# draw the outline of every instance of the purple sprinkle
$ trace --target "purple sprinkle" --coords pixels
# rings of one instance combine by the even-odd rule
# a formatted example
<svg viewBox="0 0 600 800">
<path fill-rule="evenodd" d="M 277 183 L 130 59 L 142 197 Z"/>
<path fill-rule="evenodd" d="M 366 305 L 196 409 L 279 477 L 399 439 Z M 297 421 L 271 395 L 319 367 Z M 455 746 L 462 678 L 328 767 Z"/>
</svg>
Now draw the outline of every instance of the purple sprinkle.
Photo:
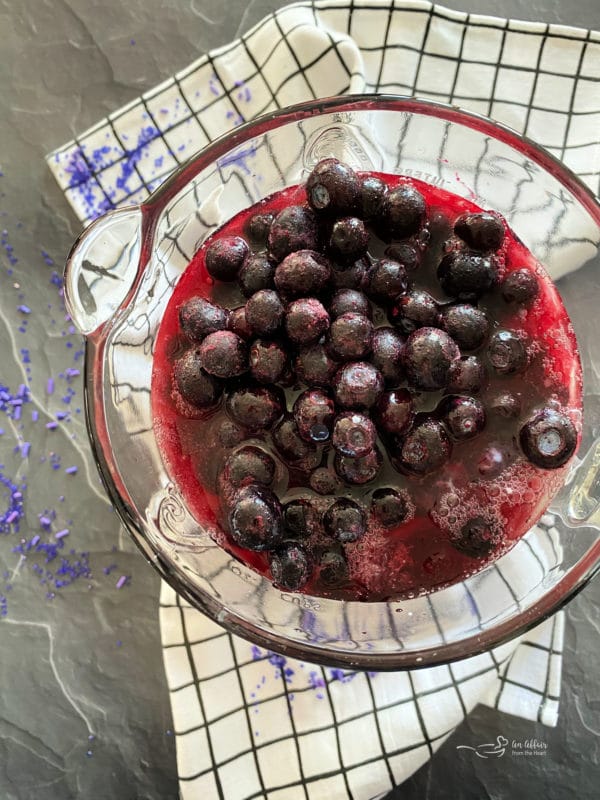
<svg viewBox="0 0 600 800">
<path fill-rule="evenodd" d="M 5 522 L 8 524 L 12 524 L 18 517 L 19 515 L 17 511 L 13 510 L 6 518 Z"/>
<path fill-rule="evenodd" d="M 40 525 L 45 528 L 49 528 L 51 525 L 51 519 L 45 515 L 41 515 L 39 519 Z"/>
<path fill-rule="evenodd" d="M 31 448 L 31 444 L 28 442 L 24 442 L 21 446 L 21 454 L 23 458 L 27 458 L 29 454 Z"/>
<path fill-rule="evenodd" d="M 31 308 L 23 304 L 17 307 L 17 310 L 25 314 L 30 314 L 31 312 Z"/>
<path fill-rule="evenodd" d="M 55 539 L 61 539 L 69 535 L 69 529 L 65 528 L 55 534 Z"/>
<path fill-rule="evenodd" d="M 81 372 L 77 369 L 73 368 L 67 368 L 65 372 L 65 373 L 68 378 L 73 377 L 79 376 Z"/>
<path fill-rule="evenodd" d="M 76 474 L 78 470 L 77 466 L 72 466 L 67 468 L 66 467 L 65 472 L 67 474 Z"/>
<path fill-rule="evenodd" d="M 64 411 L 57 411 L 55 415 L 57 420 L 63 420 L 67 418 L 68 416 L 68 412 Z"/>
<path fill-rule="evenodd" d="M 15 408 L 14 413 L 14 419 L 16 420 L 20 420 L 21 416 L 21 405 L 17 405 Z"/>
<path fill-rule="evenodd" d="M 94 741 L 96 737 L 92 734 L 89 734 L 88 736 L 88 740 L 90 741 Z"/>
<path fill-rule="evenodd" d="M 52 377 L 47 378 L 46 391 L 48 395 L 52 395 L 54 391 L 54 381 Z"/>
<path fill-rule="evenodd" d="M 122 646 L 122 642 L 121 640 L 117 640 L 116 645 L 117 647 L 121 647 Z"/>
<path fill-rule="evenodd" d="M 47 423 L 46 423 L 45 427 L 50 430 L 53 430 L 57 428 L 58 427 L 58 423 L 55 421 L 51 421 Z"/>
<path fill-rule="evenodd" d="M 32 420 L 33 422 L 37 422 L 39 418 L 39 414 L 37 410 L 32 410 L 31 415 Z"/>
<path fill-rule="evenodd" d="M 121 589 L 126 583 L 128 580 L 128 576 L 122 575 L 118 580 L 115 586 L 116 586 L 117 589 Z"/>
</svg>

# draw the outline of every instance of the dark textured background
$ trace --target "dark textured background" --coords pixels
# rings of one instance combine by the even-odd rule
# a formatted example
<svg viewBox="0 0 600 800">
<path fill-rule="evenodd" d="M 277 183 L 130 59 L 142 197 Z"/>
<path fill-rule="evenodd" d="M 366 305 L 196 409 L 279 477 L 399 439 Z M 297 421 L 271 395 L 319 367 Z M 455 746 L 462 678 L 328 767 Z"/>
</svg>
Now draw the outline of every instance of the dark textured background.
<svg viewBox="0 0 600 800">
<path fill-rule="evenodd" d="M 34 313 L 56 300 L 56 288 L 49 283 L 50 269 L 40 255 L 43 248 L 60 268 L 79 227 L 44 165 L 44 154 L 204 53 L 243 32 L 269 12 L 286 4 L 277 0 L 128 0 L 0 0 L 0 215 L 0 229 L 6 229 L 19 260 L 13 276 L 7 277 L 3 259 L 0 281 L 0 382 L 14 387 L 22 381 L 20 347 L 31 350 L 32 391 L 42 418 L 35 426 L 26 422 L 23 434 L 33 446 L 26 470 L 13 452 L 15 429 L 0 437 L 0 462 L 11 475 L 28 474 L 28 512 L 20 534 L 27 537 L 39 529 L 38 512 L 56 507 L 71 531 L 68 546 L 91 553 L 92 577 L 80 579 L 48 602 L 38 575 L 12 551 L 19 537 L 0 537 L 0 593 L 8 597 L 7 615 L 0 620 L 0 800 L 35 800 L 176 798 L 177 790 L 174 747 L 162 667 L 157 612 L 158 578 L 129 542 L 103 496 L 92 464 L 81 415 L 51 434 L 43 427 L 52 403 L 44 394 L 46 376 L 68 366 L 60 328 L 50 328 L 48 314 L 30 314 L 26 335 L 16 336 L 18 292 Z M 479 707 L 424 768 L 393 794 L 394 798 L 567 798 L 596 798 L 600 781 L 600 626 L 600 581 L 596 581 L 568 606 L 561 715 L 556 730 Z M 598 0 L 508 0 L 500 6 L 495 0 L 448 0 L 446 5 L 462 10 L 600 28 Z M 499 733 L 511 740 L 536 739 L 547 744 L 547 756 L 483 761 L 455 745 L 494 741 Z M 62 465 L 77 464 L 77 476 L 52 471 L 37 457 L 54 449 L 62 454 Z M 114 583 L 120 574 L 131 576 L 130 584 L 117 591 Z M 80 378 L 75 380 L 73 404 L 81 404 Z M 119 567 L 107 576 L 103 570 L 116 562 Z"/>
</svg>

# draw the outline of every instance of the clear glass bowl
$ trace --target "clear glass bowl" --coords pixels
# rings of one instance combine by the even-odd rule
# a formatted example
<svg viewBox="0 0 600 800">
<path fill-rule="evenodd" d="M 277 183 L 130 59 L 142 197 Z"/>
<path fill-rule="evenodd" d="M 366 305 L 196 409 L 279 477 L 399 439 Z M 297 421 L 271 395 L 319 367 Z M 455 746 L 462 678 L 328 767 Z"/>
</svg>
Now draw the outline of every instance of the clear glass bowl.
<svg viewBox="0 0 600 800">
<path fill-rule="evenodd" d="M 399 97 L 370 95 L 331 98 L 286 109 L 232 130 L 185 164 L 141 206 L 118 209 L 93 222 L 76 243 L 67 262 L 65 287 L 68 307 L 75 323 L 87 337 L 85 381 L 89 432 L 100 472 L 111 499 L 137 544 L 163 577 L 192 604 L 231 631 L 270 649 L 311 661 L 350 668 L 397 669 L 437 664 L 479 653 L 520 634 L 560 608 L 594 575 L 600 562 L 600 355 L 594 364 L 596 337 L 595 307 L 599 298 L 600 207 L 589 190 L 550 154 L 504 126 L 449 106 Z M 333 155 L 358 168 L 405 174 L 448 189 L 485 207 L 497 209 L 556 280 L 571 269 L 583 268 L 558 284 L 577 333 L 584 367 L 585 411 L 583 442 L 569 479 L 542 520 L 499 560 L 468 580 L 437 592 L 398 603 L 343 602 L 281 591 L 221 549 L 193 518 L 164 467 L 152 427 L 150 387 L 154 343 L 163 313 L 177 280 L 204 239 L 239 210 L 287 186 L 301 182 L 319 159 Z"/>
</svg>

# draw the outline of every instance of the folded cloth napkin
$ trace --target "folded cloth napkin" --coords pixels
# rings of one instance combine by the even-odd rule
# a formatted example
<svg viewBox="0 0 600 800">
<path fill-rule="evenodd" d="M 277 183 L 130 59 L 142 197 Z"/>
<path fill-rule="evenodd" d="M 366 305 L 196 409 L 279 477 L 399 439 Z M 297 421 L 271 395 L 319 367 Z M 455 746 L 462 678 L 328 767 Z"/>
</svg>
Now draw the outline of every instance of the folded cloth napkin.
<svg viewBox="0 0 600 800">
<path fill-rule="evenodd" d="M 263 20 L 242 38 L 211 53 L 48 156 L 48 164 L 79 218 L 86 223 L 115 205 L 142 201 L 179 163 L 226 130 L 267 111 L 306 99 L 344 93 L 378 91 L 414 95 L 450 102 L 490 116 L 526 134 L 551 150 L 597 191 L 600 174 L 600 32 L 459 13 L 423 1 L 365 0 L 325 0 L 288 6 Z M 557 721 L 564 620 L 561 612 L 525 636 L 488 653 L 447 666 L 394 674 L 353 672 L 318 667 L 265 651 L 229 634 L 196 611 L 163 584 L 160 602 L 160 620 L 166 675 L 171 698 L 182 799 L 221 798 L 225 800 L 319 798 L 371 798 L 402 782 L 429 758 L 478 702 L 552 726 Z M 552 539 L 552 518 L 548 515 L 541 524 Z"/>
</svg>

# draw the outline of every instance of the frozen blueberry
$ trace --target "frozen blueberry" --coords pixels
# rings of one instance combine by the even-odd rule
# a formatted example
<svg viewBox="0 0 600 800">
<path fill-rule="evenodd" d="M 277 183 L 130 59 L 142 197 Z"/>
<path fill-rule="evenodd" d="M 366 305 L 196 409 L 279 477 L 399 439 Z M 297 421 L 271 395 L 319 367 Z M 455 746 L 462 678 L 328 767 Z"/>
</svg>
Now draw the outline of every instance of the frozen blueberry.
<svg viewBox="0 0 600 800">
<path fill-rule="evenodd" d="M 308 202 L 316 212 L 340 216 L 356 212 L 360 206 L 361 192 L 361 183 L 353 169 L 344 163 L 334 158 L 328 158 L 319 162 L 314 168 L 307 180 L 306 187 Z"/>
<path fill-rule="evenodd" d="M 404 379 L 404 373 L 402 362 L 405 339 L 393 329 L 389 327 L 375 328 L 372 340 L 372 349 L 371 362 L 380 372 L 384 379 L 386 386 L 394 387 Z"/>
<path fill-rule="evenodd" d="M 300 437 L 296 423 L 292 417 L 286 417 L 274 428 L 272 436 L 275 446 L 282 457 L 289 465 L 304 471 L 309 471 L 316 468 L 321 460 L 321 454 L 314 443 L 308 443 Z"/>
<path fill-rule="evenodd" d="M 447 388 L 450 392 L 457 393 L 465 393 L 474 394 L 480 391 L 486 381 L 487 375 L 485 367 L 479 358 L 475 356 L 465 356 L 460 359 L 453 362 L 450 368 L 448 378 Z"/>
<path fill-rule="evenodd" d="M 334 449 L 341 454 L 355 458 L 365 456 L 372 450 L 375 444 L 377 433 L 372 421 L 365 414 L 356 411 L 342 413 L 335 418 L 332 439 Z"/>
<path fill-rule="evenodd" d="M 403 354 L 403 362 L 405 371 L 410 384 L 418 389 L 430 391 L 441 389 L 447 386 L 451 365 L 460 358 L 459 348 L 452 338 L 445 332 L 437 328 L 425 327 L 412 332 L 406 341 Z"/>
<path fill-rule="evenodd" d="M 439 310 L 437 302 L 429 293 L 421 290 L 414 290 L 399 298 L 389 312 L 388 317 L 393 324 L 401 331 L 407 335 L 422 327 L 436 327 L 439 323 Z"/>
<path fill-rule="evenodd" d="M 443 327 L 463 350 L 474 350 L 482 344 L 489 332 L 489 322 L 484 312 L 470 304 L 462 303 L 447 306 L 443 309 L 442 316 Z"/>
<path fill-rule="evenodd" d="M 330 302 L 329 311 L 332 318 L 336 318 L 346 313 L 355 313 L 360 314 L 370 319 L 372 318 L 372 309 L 369 300 L 363 292 L 352 289 L 343 289 L 336 291 Z"/>
<path fill-rule="evenodd" d="M 329 316 L 323 305 L 316 298 L 303 298 L 292 301 L 285 312 L 285 330 L 290 340 L 296 344 L 307 345 L 317 342 L 329 328 L 330 322 Z"/>
<path fill-rule="evenodd" d="M 307 297 L 321 294 L 328 286 L 331 276 L 331 268 L 327 259 L 316 251 L 303 249 L 292 253 L 285 258 L 276 268 L 274 280 L 277 290 L 288 299 L 300 297 Z"/>
<path fill-rule="evenodd" d="M 505 330 L 500 330 L 493 334 L 488 345 L 488 358 L 495 371 L 503 375 L 509 375 L 522 372 L 528 367 L 529 359 L 525 337 L 516 332 Z"/>
<path fill-rule="evenodd" d="M 369 273 L 367 293 L 372 298 L 379 303 L 386 304 L 393 303 L 408 290 L 408 282 L 406 270 L 404 266 L 398 262 L 385 258 L 375 261 Z"/>
<path fill-rule="evenodd" d="M 196 408 L 207 408 L 216 404 L 222 394 L 222 383 L 215 377 L 205 371 L 202 367 L 202 359 L 197 349 L 193 349 L 186 352 L 175 361 L 173 369 L 173 379 L 178 391 L 186 401 Z"/>
<path fill-rule="evenodd" d="M 384 254 L 386 257 L 403 265 L 408 272 L 414 271 L 420 266 L 421 260 L 421 254 L 415 246 L 407 242 L 396 242 L 391 244 L 385 249 Z"/>
<path fill-rule="evenodd" d="M 363 485 L 375 479 L 379 472 L 382 466 L 383 460 L 381 453 L 377 447 L 374 447 L 367 455 L 355 458 L 337 453 L 335 454 L 334 461 L 335 470 L 342 480 L 351 485 Z"/>
<path fill-rule="evenodd" d="M 319 527 L 319 515 L 316 509 L 309 499 L 305 498 L 297 498 L 290 501 L 283 506 L 283 523 L 285 536 L 290 538 L 299 539 L 304 539 L 310 537 L 318 531 Z"/>
<path fill-rule="evenodd" d="M 443 424 L 433 419 L 428 419 L 415 427 L 405 438 L 400 440 L 397 454 L 394 454 L 394 463 L 402 471 L 419 476 L 428 474 L 437 470 L 449 460 L 451 453 L 451 444 Z"/>
<path fill-rule="evenodd" d="M 227 328 L 228 318 L 227 310 L 201 297 L 192 297 L 179 308 L 179 319 L 181 330 L 191 341 L 199 343 L 209 334 Z"/>
<path fill-rule="evenodd" d="M 286 353 L 282 345 L 274 341 L 262 339 L 257 339 L 251 344 L 249 352 L 249 358 L 250 372 L 253 378 L 260 383 L 266 384 L 277 383 L 281 378 L 286 367 L 287 359 Z"/>
<path fill-rule="evenodd" d="M 393 436 L 403 436 L 409 431 L 413 424 L 415 416 L 414 403 L 410 392 L 404 388 L 383 392 L 376 405 L 374 415 L 377 425 L 382 434 Z"/>
<path fill-rule="evenodd" d="M 530 269 L 524 268 L 510 272 L 503 281 L 500 288 L 504 300 L 509 303 L 516 303 L 523 306 L 530 306 L 535 300 L 539 293 L 539 285 L 537 277 Z"/>
<path fill-rule="evenodd" d="M 245 307 L 245 314 L 247 323 L 255 334 L 262 335 L 268 335 L 274 333 L 280 326 L 283 320 L 284 314 L 284 306 L 279 296 L 276 291 L 268 289 L 264 289 L 258 291 L 249 298 Z"/>
<path fill-rule="evenodd" d="M 273 424 L 280 418 L 285 407 L 285 401 L 280 391 L 273 388 L 260 387 L 243 387 L 229 393 L 226 402 L 227 411 L 234 420 L 252 432 L 264 432 L 270 430 Z"/>
<path fill-rule="evenodd" d="M 387 187 L 384 181 L 374 175 L 368 175 L 360 177 L 361 193 L 361 214 L 364 219 L 372 219 L 381 213 L 387 192 Z"/>
<path fill-rule="evenodd" d="M 485 518 L 479 516 L 473 518 L 466 522 L 458 532 L 450 535 L 449 539 L 454 548 L 463 554 L 472 558 L 483 558 L 489 556 L 499 542 L 500 538 L 495 525 L 488 522 Z"/>
<path fill-rule="evenodd" d="M 199 352 L 204 370 L 214 376 L 225 379 L 241 375 L 248 370 L 248 356 L 246 343 L 233 332 L 221 330 L 208 335 L 203 341 L 199 348 Z"/>
<path fill-rule="evenodd" d="M 501 391 L 490 398 L 487 402 L 488 407 L 491 413 L 506 419 L 514 419 L 520 416 L 522 409 L 522 399 L 520 395 L 507 391 Z"/>
<path fill-rule="evenodd" d="M 459 217 L 454 226 L 454 232 L 472 249 L 485 252 L 498 250 L 504 241 L 505 229 L 503 222 L 496 214 L 485 211 L 476 213 L 468 213 Z"/>
<path fill-rule="evenodd" d="M 350 265 L 366 254 L 370 237 L 363 221 L 356 217 L 344 217 L 334 222 L 329 239 L 329 253 L 338 263 Z"/>
<path fill-rule="evenodd" d="M 417 232 L 423 223 L 426 212 L 426 203 L 422 194 L 415 188 L 409 184 L 401 184 L 387 192 L 380 215 L 381 223 L 380 227 L 384 238 L 405 238 Z"/>
<path fill-rule="evenodd" d="M 270 487 L 274 479 L 275 473 L 275 463 L 272 457 L 258 447 L 251 445 L 247 445 L 240 448 L 230 455 L 225 464 L 223 472 L 224 478 L 231 486 L 238 487 L 244 484 L 252 483 Z"/>
<path fill-rule="evenodd" d="M 371 511 L 373 515 L 380 524 L 387 528 L 394 527 L 406 521 L 409 517 L 411 512 L 408 494 L 402 490 L 399 491 L 389 487 L 384 487 L 378 489 L 373 492 L 371 505 Z"/>
<path fill-rule="evenodd" d="M 383 391 L 384 383 L 381 373 L 372 364 L 365 362 L 351 362 L 343 366 L 335 375 L 333 384 L 336 402 L 343 408 L 356 409 L 370 408 L 376 403 Z"/>
<path fill-rule="evenodd" d="M 230 281 L 235 280 L 244 261 L 248 255 L 249 249 L 247 242 L 239 236 L 221 236 L 213 241 L 207 248 L 205 254 L 205 262 L 207 271 L 212 278 L 222 281 Z"/>
<path fill-rule="evenodd" d="M 297 426 L 300 437 L 308 442 L 319 444 L 330 440 L 332 432 L 335 413 L 333 401 L 325 392 L 319 389 L 308 389 L 298 396 L 293 407 L 293 416 Z"/>
<path fill-rule="evenodd" d="M 529 420 L 524 424 L 520 431 L 519 438 L 522 450 L 529 461 L 535 465 L 544 469 L 556 469 L 564 465 L 574 454 L 577 446 L 577 431 L 568 416 L 551 408 L 544 408 L 533 413 Z"/>
<path fill-rule="evenodd" d="M 340 483 L 335 473 L 329 467 L 323 466 L 315 469 L 311 474 L 309 478 L 309 487 L 316 493 L 323 496 L 330 495 L 336 495 L 340 488 Z"/>
<path fill-rule="evenodd" d="M 486 256 L 458 250 L 448 253 L 442 260 L 437 271 L 438 280 L 444 292 L 450 296 L 463 300 L 472 300 L 478 298 L 494 286 L 498 278 L 498 265 L 496 259 L 492 256 Z"/>
<path fill-rule="evenodd" d="M 334 266 L 331 271 L 331 285 L 333 289 L 349 289 L 360 290 L 364 289 L 367 284 L 368 272 L 369 267 L 365 259 L 360 259 L 350 266 L 338 265 Z"/>
<path fill-rule="evenodd" d="M 271 225 L 268 240 L 269 250 L 276 260 L 280 261 L 290 253 L 307 249 L 312 250 L 318 249 L 319 241 L 319 231 L 318 222 L 313 212 L 304 206 L 292 205 L 285 208 L 276 216 Z"/>
<path fill-rule="evenodd" d="M 217 433 L 217 440 L 220 446 L 227 449 L 230 449 L 240 444 L 247 438 L 247 434 L 242 427 L 233 421 L 228 419 L 224 419 L 219 426 Z"/>
<path fill-rule="evenodd" d="M 367 530 L 367 516 L 364 508 L 348 498 L 341 498 L 330 506 L 324 516 L 324 527 L 328 534 L 343 544 L 354 542 L 363 537 Z"/>
<path fill-rule="evenodd" d="M 268 238 L 271 225 L 276 215 L 270 211 L 263 213 L 257 213 L 248 218 L 244 227 L 244 232 L 255 244 L 266 244 Z"/>
<path fill-rule="evenodd" d="M 317 343 L 300 350 L 294 364 L 297 377 L 301 381 L 310 386 L 331 386 L 333 377 L 339 366 L 330 356 L 323 344 Z"/>
<path fill-rule="evenodd" d="M 373 332 L 373 326 L 368 317 L 352 312 L 343 314 L 333 321 L 330 328 L 327 345 L 333 357 L 339 360 L 354 360 L 366 357 L 371 352 Z"/>
<path fill-rule="evenodd" d="M 241 338 L 245 340 L 250 339 L 253 335 L 252 329 L 248 323 L 246 317 L 246 310 L 245 306 L 239 306 L 231 311 L 228 318 L 228 329 L 235 333 Z"/>
<path fill-rule="evenodd" d="M 256 551 L 262 551 L 272 549 L 281 543 L 283 538 L 282 512 L 280 503 L 275 494 L 267 488 L 251 485 L 242 488 L 236 493 L 229 517 L 229 526 L 232 538 L 239 546 Z"/>
<path fill-rule="evenodd" d="M 272 289 L 274 285 L 274 278 L 276 266 L 265 253 L 256 253 L 248 256 L 240 269 L 238 276 L 238 283 L 243 295 L 248 298 L 260 290 L 267 289 Z"/>
<path fill-rule="evenodd" d="M 269 555 L 269 564 L 273 583 L 280 588 L 291 591 L 295 591 L 303 587 L 311 577 L 312 571 L 312 563 L 308 553 L 304 547 L 294 542 L 285 542 Z"/>
<path fill-rule="evenodd" d="M 490 444 L 482 451 L 477 464 L 479 474 L 484 478 L 489 479 L 494 478 L 501 474 L 513 461 L 514 457 L 507 446 L 502 444 Z"/>
<path fill-rule="evenodd" d="M 328 587 L 340 587 L 348 581 L 349 577 L 349 570 L 347 561 L 343 553 L 335 550 L 328 550 L 321 556 L 319 567 L 319 579 L 322 584 Z"/>
<path fill-rule="evenodd" d="M 456 440 L 464 440 L 472 438 L 482 431 L 486 422 L 486 416 L 483 404 L 474 397 L 454 396 L 445 397 L 438 408 L 440 416 L 451 436 Z"/>
</svg>

